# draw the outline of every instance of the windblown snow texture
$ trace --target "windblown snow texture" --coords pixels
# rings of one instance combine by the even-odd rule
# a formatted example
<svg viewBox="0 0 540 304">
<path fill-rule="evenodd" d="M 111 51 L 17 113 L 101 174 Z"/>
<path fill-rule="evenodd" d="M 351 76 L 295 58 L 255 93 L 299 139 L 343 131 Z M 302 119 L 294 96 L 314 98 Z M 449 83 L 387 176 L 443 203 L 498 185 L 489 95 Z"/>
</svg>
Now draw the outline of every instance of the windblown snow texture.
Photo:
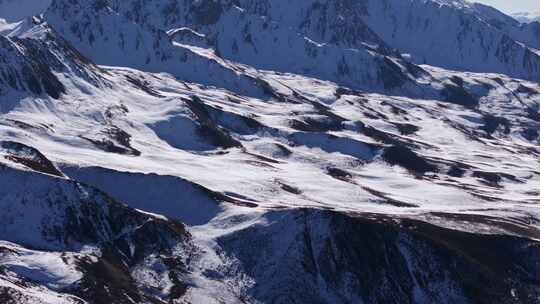
<svg viewBox="0 0 540 304">
<path fill-rule="evenodd" d="M 540 296 L 540 166 L 540 22 L 520 22 L 490 7 L 459 0 L 314 0 L 294 1 L 272 0 L 0 0 L 0 273 L 0 303 L 368 303 L 537 303 Z"/>
</svg>

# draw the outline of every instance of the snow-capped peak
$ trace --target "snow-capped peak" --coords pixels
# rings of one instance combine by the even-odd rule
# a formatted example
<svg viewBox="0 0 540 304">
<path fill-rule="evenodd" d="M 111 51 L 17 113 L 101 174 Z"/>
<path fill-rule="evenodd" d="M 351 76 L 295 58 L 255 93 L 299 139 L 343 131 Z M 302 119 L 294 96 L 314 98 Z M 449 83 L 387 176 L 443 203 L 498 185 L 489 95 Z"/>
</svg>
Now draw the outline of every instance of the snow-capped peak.
<svg viewBox="0 0 540 304">
<path fill-rule="evenodd" d="M 512 13 L 514 14 L 510 15 L 520 22 L 524 23 L 539 22 L 540 22 L 540 12 L 519 12 L 517 13 Z"/>
</svg>

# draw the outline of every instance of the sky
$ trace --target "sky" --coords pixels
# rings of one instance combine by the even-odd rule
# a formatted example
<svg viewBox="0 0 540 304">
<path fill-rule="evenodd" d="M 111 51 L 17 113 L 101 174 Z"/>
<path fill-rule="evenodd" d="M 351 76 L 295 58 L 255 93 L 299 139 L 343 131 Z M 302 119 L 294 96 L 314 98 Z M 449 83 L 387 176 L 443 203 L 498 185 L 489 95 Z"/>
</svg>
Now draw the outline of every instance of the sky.
<svg viewBox="0 0 540 304">
<path fill-rule="evenodd" d="M 507 13 L 528 12 L 540 12 L 540 0 L 475 0 L 472 2 L 478 2 L 490 5 L 495 7 L 502 11 Z"/>
</svg>

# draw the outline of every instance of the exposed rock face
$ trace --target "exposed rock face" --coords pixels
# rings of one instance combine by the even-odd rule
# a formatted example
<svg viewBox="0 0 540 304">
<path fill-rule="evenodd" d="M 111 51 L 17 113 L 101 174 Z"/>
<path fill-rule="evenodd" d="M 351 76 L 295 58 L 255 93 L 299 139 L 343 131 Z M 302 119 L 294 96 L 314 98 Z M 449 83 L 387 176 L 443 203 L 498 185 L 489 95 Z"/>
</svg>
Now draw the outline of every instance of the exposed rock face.
<svg viewBox="0 0 540 304">
<path fill-rule="evenodd" d="M 4 141 L 0 143 L 0 149 L 2 149 L 5 154 L 5 158 L 16 163 L 19 163 L 33 170 L 44 173 L 59 176 L 64 176 L 55 166 L 51 161 L 44 156 L 41 152 L 34 148 L 17 142 Z"/>
<path fill-rule="evenodd" d="M 75 49 L 40 20 L 37 17 L 23 21 L 23 26 L 33 27 L 34 32 L 32 38 L 25 35 L 16 36 L 0 36 L 0 49 L 2 53 L 0 71 L 0 95 L 4 99 L 0 104 L 0 111 L 6 112 L 16 105 L 8 99 L 15 94 L 27 94 L 35 96 L 48 96 L 58 100 L 66 91 L 66 85 L 58 77 L 57 73 L 66 73 L 83 79 L 92 85 L 99 86 L 104 85 L 105 81 L 99 74 L 99 68 L 85 58 Z"/>
<path fill-rule="evenodd" d="M 115 201 L 99 190 L 71 181 L 30 172 L 19 171 L 6 167 L 1 169 L 0 179 L 4 187 L 0 192 L 0 205 L 3 211 L 0 217 L 4 224 L 0 230 L 2 270 L 0 280 L 14 283 L 18 288 L 2 285 L 2 296 L 5 301 L 22 301 L 40 288 L 76 296 L 79 300 L 69 303 L 101 303 L 105 302 L 128 303 L 130 298 L 138 302 L 158 301 L 160 297 L 155 294 L 161 285 L 154 286 L 160 279 L 169 282 L 166 298 L 182 296 L 177 292 L 173 294 L 172 289 L 185 288 L 181 278 L 186 272 L 183 260 L 190 251 L 190 236 L 183 224 L 160 217 L 139 212 Z M 33 263 L 43 263 L 43 269 L 56 269 L 58 276 L 69 276 L 68 269 L 80 280 L 67 285 L 62 280 L 56 284 L 46 279 L 40 279 L 40 270 L 24 264 L 13 264 L 13 259 L 22 254 L 34 257 Z M 148 265 L 162 265 L 158 268 L 138 269 Z M 147 281 L 145 275 L 155 276 L 154 281 Z M 46 254 L 50 255 L 49 260 L 39 259 Z M 20 247 L 13 244 L 19 244 L 31 250 Z"/>
<path fill-rule="evenodd" d="M 27 40 L 19 40 L 18 45 L 10 41 L 2 36 L 1 40 L 2 46 L 0 47 L 10 53 L 3 56 L 3 62 L 2 66 L 7 69 L 3 71 L 2 84 L 7 84 L 12 88 L 18 90 L 27 90 L 34 94 L 38 95 L 45 93 L 54 98 L 59 98 L 62 93 L 65 93 L 65 88 L 51 71 L 49 63 L 42 59 L 54 57 L 50 54 L 39 53 L 45 48 L 40 48 L 33 45 L 33 41 Z M 11 65 L 8 58 L 16 56 L 23 59 L 15 54 L 20 51 L 17 46 L 24 47 L 22 53 L 30 55 L 23 57 L 25 61 L 20 71 L 8 69 Z"/>
<path fill-rule="evenodd" d="M 292 212 L 273 212 L 266 215 L 264 224 L 256 225 L 219 239 L 224 255 L 234 259 L 233 266 L 228 275 L 233 277 L 247 274 L 256 282 L 266 282 L 249 286 L 240 292 L 253 301 L 280 303 L 303 302 L 318 303 L 457 303 L 535 303 L 540 289 L 536 283 L 539 273 L 538 264 L 539 243 L 516 237 L 494 236 L 484 236 L 448 230 L 414 220 L 398 220 L 384 217 L 360 215 L 354 216 L 327 211 L 297 210 Z"/>
</svg>

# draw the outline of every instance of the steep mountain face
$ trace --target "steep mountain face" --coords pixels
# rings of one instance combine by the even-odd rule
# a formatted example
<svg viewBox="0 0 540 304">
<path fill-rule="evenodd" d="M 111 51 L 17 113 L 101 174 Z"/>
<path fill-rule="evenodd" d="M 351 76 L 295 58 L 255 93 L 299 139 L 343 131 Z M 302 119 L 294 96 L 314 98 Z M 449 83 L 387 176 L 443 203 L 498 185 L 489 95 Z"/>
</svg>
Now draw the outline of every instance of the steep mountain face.
<svg viewBox="0 0 540 304">
<path fill-rule="evenodd" d="M 213 85 L 248 94 L 260 95 L 260 88 L 254 85 L 251 79 L 218 58 L 211 58 L 180 46 L 173 45 L 166 33 L 160 29 L 132 23 L 129 19 L 117 14 L 106 1 L 94 0 L 72 2 L 72 1 L 54 0 L 44 15 L 48 23 L 60 33 L 87 57 L 99 64 L 134 68 L 154 72 L 163 72 L 170 73 L 185 80 L 209 85 Z M 94 49 L 101 49 L 98 54 Z"/>
<path fill-rule="evenodd" d="M 391 49 L 396 49 L 400 53 L 410 55 L 415 63 L 441 66 L 446 68 L 479 72 L 505 73 L 520 78 L 539 80 L 539 55 L 528 47 L 538 48 L 539 36 L 535 24 L 520 25 L 513 19 L 490 7 L 461 1 L 305 1 L 292 4 L 286 1 L 247 0 L 231 1 L 170 2 L 158 0 L 154 1 L 118 1 L 112 5 L 120 13 L 136 22 L 164 29 L 187 27 L 199 32 L 216 45 L 225 49 L 224 57 L 236 60 L 247 60 L 256 55 L 260 60 L 250 60 L 249 65 L 254 63 L 271 65 L 275 69 L 281 58 L 293 57 L 297 66 L 303 62 L 296 54 L 306 42 L 313 44 L 309 49 L 318 49 L 323 52 L 332 45 L 362 50 L 367 46 L 376 47 L 379 54 L 388 55 Z M 287 36 L 273 33 L 281 27 L 294 36 L 286 39 L 289 44 L 300 37 L 298 45 L 287 49 L 287 44 L 278 40 Z M 264 54 L 265 49 L 282 50 L 284 45 L 291 55 L 276 53 L 275 60 L 263 59 L 273 56 Z M 334 57 L 330 54 L 323 57 L 327 60 Z M 249 54 L 236 54 L 247 49 Z M 290 63 L 285 62 L 281 65 L 292 67 Z"/>
<path fill-rule="evenodd" d="M 475 12 L 485 21 L 497 29 L 501 30 L 514 39 L 527 45 L 528 46 L 536 49 L 540 49 L 540 30 L 538 22 L 532 22 L 521 23 L 515 19 L 502 13 L 491 7 L 480 4 L 475 4 L 474 7 Z"/>
<path fill-rule="evenodd" d="M 0 111 L 6 112 L 15 105 L 10 99 L 16 100 L 26 95 L 48 96 L 55 99 L 66 93 L 66 84 L 61 81 L 58 72 L 73 76 L 65 78 L 71 79 L 75 82 L 79 79 L 91 85 L 98 86 L 103 85 L 105 81 L 100 75 L 99 68 L 80 55 L 79 52 L 47 26 L 42 24 L 40 19 L 36 18 L 27 20 L 6 32 L 6 36 L 0 36 L 1 49 L 2 53 L 0 71 L 0 95 L 4 96 L 6 102 L 0 103 Z M 26 28 L 32 28 L 31 32 L 27 32 L 19 36 L 13 34 Z"/>
<path fill-rule="evenodd" d="M 534 282 L 538 277 L 537 257 L 540 249 L 537 244 L 520 238 L 496 236 L 482 236 L 464 233 L 458 233 L 413 220 L 403 219 L 396 222 L 387 218 L 346 216 L 327 211 L 298 210 L 294 212 L 273 212 L 266 215 L 267 223 L 254 225 L 218 240 L 224 251 L 223 255 L 232 255 L 234 259 L 232 270 L 226 274 L 241 281 L 245 272 L 256 282 L 266 282 L 262 284 L 247 285 L 241 292 L 252 301 L 280 303 L 467 303 L 524 303 L 534 301 L 540 291 Z M 519 278 L 509 273 L 520 273 Z"/>
<path fill-rule="evenodd" d="M 56 0 L 41 3 L 0 0 L 0 6 L 20 9 L 0 11 L 0 99 L 0 247 L 0 303 L 438 303 L 537 303 L 540 295 L 540 213 L 538 196 L 540 192 L 540 92 L 536 24 L 523 25 L 493 8 L 453 0 L 359 1 L 177 0 Z"/>
<path fill-rule="evenodd" d="M 237 91 L 244 90 L 251 94 L 258 91 L 251 78 L 259 76 L 227 63 L 224 59 L 249 65 L 261 69 L 293 72 L 342 83 L 352 87 L 393 89 L 421 77 L 421 69 L 399 58 L 392 58 L 387 50 L 374 48 L 359 42 L 363 38 L 356 35 L 361 34 L 371 39 L 378 40 L 367 28 L 357 29 L 351 25 L 342 38 L 344 43 L 356 43 L 354 50 L 343 49 L 341 45 L 323 45 L 297 32 L 292 32 L 275 22 L 262 20 L 260 15 L 246 14 L 242 9 L 229 3 L 199 4 L 184 3 L 182 7 L 176 6 L 175 15 L 180 17 L 185 11 L 185 18 L 176 17 L 174 24 L 190 25 L 193 29 L 163 28 L 162 24 L 171 23 L 167 4 L 160 2 L 155 3 L 125 2 L 119 3 L 96 1 L 69 2 L 58 0 L 53 2 L 45 15 L 47 21 L 87 56 L 99 64 L 131 67 L 157 72 L 167 72 L 186 80 L 218 86 Z M 194 46 L 178 37 L 187 30 L 190 34 L 189 39 L 197 38 L 203 41 L 203 48 Z M 155 16 L 142 16 L 141 11 L 157 11 L 163 14 Z M 100 55 L 93 52 L 96 47 L 105 50 Z M 198 15 L 210 18 L 214 13 L 216 21 L 206 20 Z M 174 42 L 164 31 L 169 32 Z M 132 21 L 140 22 L 134 25 Z"/>
<path fill-rule="evenodd" d="M 455 5 L 455 1 L 369 1 L 369 15 L 365 17 L 366 23 L 384 40 L 404 53 L 410 54 L 415 62 L 424 63 L 454 69 L 478 72 L 487 72 L 504 73 L 520 78 L 539 80 L 539 57 L 533 50 L 515 41 L 515 37 L 500 31 L 491 24 L 486 22 L 473 12 L 469 12 L 468 3 L 459 1 Z"/>
<path fill-rule="evenodd" d="M 1 218 L 4 224 L 0 231 L 0 299 L 5 303 L 101 303 L 106 302 L 129 303 L 132 299 L 139 302 L 159 301 L 180 296 L 185 287 L 181 278 L 186 272 L 184 261 L 191 251 L 190 236 L 182 224 L 161 217 L 137 211 L 115 201 L 99 190 L 63 178 L 28 171 L 9 164 L 2 164 L 0 178 L 3 186 L 0 194 Z M 4 143 L 2 147 L 10 147 L 3 151 L 12 155 L 28 155 L 28 147 L 20 149 L 21 145 Z M 25 165 L 30 163 L 16 162 Z"/>
</svg>

